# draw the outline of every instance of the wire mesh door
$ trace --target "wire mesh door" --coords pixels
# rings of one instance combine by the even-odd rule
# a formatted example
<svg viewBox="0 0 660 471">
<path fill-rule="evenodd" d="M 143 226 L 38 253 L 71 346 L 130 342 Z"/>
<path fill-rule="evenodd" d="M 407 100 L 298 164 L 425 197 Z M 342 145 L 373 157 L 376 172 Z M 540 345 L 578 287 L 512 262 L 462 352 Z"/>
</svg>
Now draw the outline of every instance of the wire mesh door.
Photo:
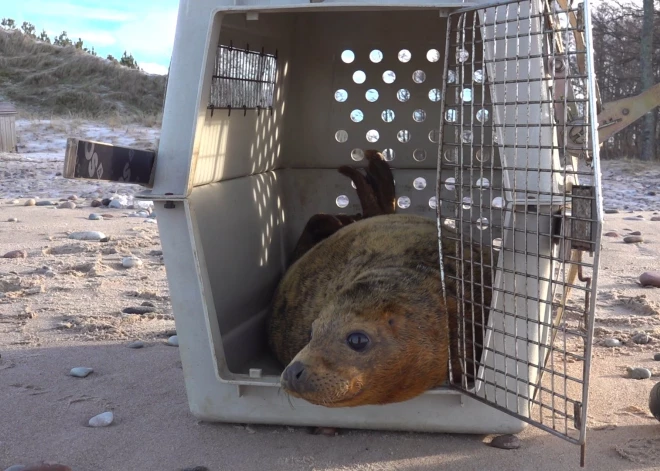
<svg viewBox="0 0 660 471">
<path fill-rule="evenodd" d="M 456 269 L 443 269 L 443 290 L 456 340 L 450 349 L 451 383 L 469 395 L 582 447 L 582 463 L 584 458 L 588 388 L 602 213 L 596 110 L 598 106 L 590 44 L 591 38 L 588 3 L 572 9 L 564 1 L 516 0 L 461 10 L 448 15 L 437 188 L 440 248 L 445 267 L 454 260 Z M 469 252 L 467 242 L 478 250 Z"/>
</svg>

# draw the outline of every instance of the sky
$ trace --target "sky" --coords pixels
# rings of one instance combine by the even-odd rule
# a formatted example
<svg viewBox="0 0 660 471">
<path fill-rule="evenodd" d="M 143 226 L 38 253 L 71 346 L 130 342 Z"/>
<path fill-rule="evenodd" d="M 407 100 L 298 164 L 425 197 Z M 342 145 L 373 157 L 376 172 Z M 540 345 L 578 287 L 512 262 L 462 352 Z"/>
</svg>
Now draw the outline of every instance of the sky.
<svg viewBox="0 0 660 471">
<path fill-rule="evenodd" d="M 178 0 L 0 0 L 0 17 L 14 19 L 18 28 L 25 21 L 34 24 L 38 35 L 44 28 L 51 39 L 65 31 L 74 42 L 80 37 L 87 48 L 93 47 L 99 56 L 105 57 L 110 54 L 119 59 L 125 50 L 134 57 L 140 67 L 150 73 L 166 74 L 171 55 L 177 18 Z"/>
</svg>

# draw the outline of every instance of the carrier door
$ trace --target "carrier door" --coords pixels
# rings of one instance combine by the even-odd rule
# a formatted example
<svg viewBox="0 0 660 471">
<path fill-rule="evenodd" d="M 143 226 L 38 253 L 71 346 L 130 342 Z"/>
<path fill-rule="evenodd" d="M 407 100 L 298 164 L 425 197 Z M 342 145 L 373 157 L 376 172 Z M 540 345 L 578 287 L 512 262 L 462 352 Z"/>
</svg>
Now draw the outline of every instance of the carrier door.
<svg viewBox="0 0 660 471">
<path fill-rule="evenodd" d="M 455 341 L 450 350 L 451 383 L 468 395 L 582 447 L 582 462 L 584 458 L 589 375 L 602 212 L 594 75 L 588 2 L 568 11 L 563 1 L 515 0 L 459 10 L 448 16 L 438 159 L 437 210 L 441 257 L 445 265 L 453 261 L 452 269 L 443 269 L 443 288 Z M 463 243 L 470 240 L 482 250 L 470 256 Z"/>
</svg>

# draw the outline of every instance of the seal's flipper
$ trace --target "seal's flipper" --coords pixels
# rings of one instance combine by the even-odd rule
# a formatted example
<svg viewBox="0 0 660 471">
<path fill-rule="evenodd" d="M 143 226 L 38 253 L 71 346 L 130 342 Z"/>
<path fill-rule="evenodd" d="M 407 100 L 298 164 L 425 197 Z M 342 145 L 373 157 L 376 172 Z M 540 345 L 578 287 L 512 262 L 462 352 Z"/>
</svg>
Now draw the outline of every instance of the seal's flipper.
<svg viewBox="0 0 660 471">
<path fill-rule="evenodd" d="M 395 211 L 395 187 L 393 174 L 389 165 L 379 151 L 373 150 L 365 150 L 365 157 L 369 163 L 367 170 L 367 180 L 372 187 L 381 211 L 380 214 L 393 214 Z"/>
<path fill-rule="evenodd" d="M 358 197 L 360 201 L 363 215 L 366 218 L 382 214 L 382 210 L 379 203 L 377 196 L 372 185 L 359 170 L 348 166 L 340 166 L 338 172 L 350 178 L 355 185 Z"/>
</svg>

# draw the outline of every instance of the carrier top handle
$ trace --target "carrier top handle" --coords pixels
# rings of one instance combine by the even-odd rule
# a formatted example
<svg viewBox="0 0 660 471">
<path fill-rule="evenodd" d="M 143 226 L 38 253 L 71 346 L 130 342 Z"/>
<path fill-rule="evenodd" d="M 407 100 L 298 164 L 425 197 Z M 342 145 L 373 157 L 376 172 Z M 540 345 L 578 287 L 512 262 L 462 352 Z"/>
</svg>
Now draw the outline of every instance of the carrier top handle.
<svg viewBox="0 0 660 471">
<path fill-rule="evenodd" d="M 153 188 L 153 183 L 156 158 L 156 150 L 117 146 L 105 143 L 75 138 L 68 138 L 65 155 L 63 177 L 73 179 L 99 180 L 135 184 L 149 188 Z"/>
</svg>

